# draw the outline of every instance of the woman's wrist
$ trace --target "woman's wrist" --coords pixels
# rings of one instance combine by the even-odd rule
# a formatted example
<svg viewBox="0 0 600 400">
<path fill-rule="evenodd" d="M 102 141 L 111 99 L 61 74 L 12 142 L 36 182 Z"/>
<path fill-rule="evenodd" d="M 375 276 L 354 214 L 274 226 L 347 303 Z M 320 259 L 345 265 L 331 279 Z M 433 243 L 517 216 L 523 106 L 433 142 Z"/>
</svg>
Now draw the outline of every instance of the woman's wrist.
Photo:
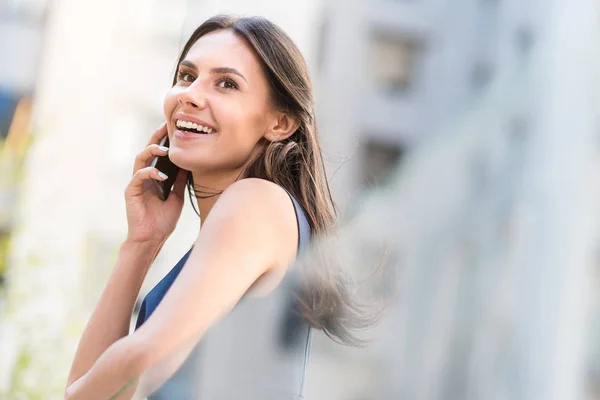
<svg viewBox="0 0 600 400">
<path fill-rule="evenodd" d="M 142 241 L 133 239 L 128 237 L 127 236 L 121 245 L 121 249 L 125 248 L 129 248 L 141 251 L 148 251 L 154 249 L 160 249 L 164 243 L 164 241 L 162 242 L 150 240 L 146 240 Z"/>
<path fill-rule="evenodd" d="M 164 242 L 148 241 L 137 241 L 126 238 L 121 245 L 119 253 L 119 258 L 128 260 L 125 264 L 141 266 L 146 272 L 162 248 Z"/>
</svg>

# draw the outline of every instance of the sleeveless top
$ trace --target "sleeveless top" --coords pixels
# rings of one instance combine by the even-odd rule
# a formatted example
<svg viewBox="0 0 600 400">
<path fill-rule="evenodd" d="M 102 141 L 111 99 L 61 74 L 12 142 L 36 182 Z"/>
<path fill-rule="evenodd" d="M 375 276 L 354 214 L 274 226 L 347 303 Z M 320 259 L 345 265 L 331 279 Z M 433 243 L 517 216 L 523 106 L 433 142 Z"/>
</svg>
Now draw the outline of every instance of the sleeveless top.
<svg viewBox="0 0 600 400">
<path fill-rule="evenodd" d="M 210 327 L 175 374 L 150 396 L 147 400 L 185 400 L 189 399 L 228 400 L 236 399 L 255 400 L 294 400 L 303 399 L 303 388 L 310 351 L 312 334 L 311 329 L 295 312 L 295 294 L 300 280 L 297 268 L 290 268 L 274 290 L 263 297 L 243 297 L 227 315 Z M 144 298 L 138 316 L 135 329 L 139 328 L 154 311 L 184 266 L 192 250 L 193 246 L 170 271 Z M 298 228 L 298 253 L 305 249 L 311 237 L 310 226 L 304 210 L 294 197 L 288 192 L 295 209 Z"/>
</svg>

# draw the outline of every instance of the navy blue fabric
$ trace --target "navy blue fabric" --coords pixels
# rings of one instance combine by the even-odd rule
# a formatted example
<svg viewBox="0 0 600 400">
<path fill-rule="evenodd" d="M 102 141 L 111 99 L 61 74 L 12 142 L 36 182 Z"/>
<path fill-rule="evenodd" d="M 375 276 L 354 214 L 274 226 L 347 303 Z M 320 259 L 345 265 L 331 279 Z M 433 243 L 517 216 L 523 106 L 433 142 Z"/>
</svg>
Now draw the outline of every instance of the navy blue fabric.
<svg viewBox="0 0 600 400">
<path fill-rule="evenodd" d="M 192 247 L 169 272 L 146 296 L 143 301 L 137 318 L 135 330 L 137 330 L 149 317 L 154 311 L 183 268 L 193 248 L 193 245 Z"/>
<path fill-rule="evenodd" d="M 192 247 L 154 288 L 147 294 L 142 303 L 135 326 L 136 330 L 150 317 L 183 268 L 193 248 Z M 192 378 L 189 372 L 186 372 L 186 365 L 193 362 L 189 358 L 176 374 L 162 386 L 160 390 L 148 397 L 149 400 L 170 399 L 183 399 L 192 398 Z M 305 368 L 310 350 L 311 336 L 310 327 L 301 321 L 295 323 L 300 325 L 299 329 L 294 327 L 294 331 L 299 332 L 300 337 L 304 337 L 304 343 L 300 341 L 293 345 L 298 348 L 287 349 L 292 352 L 296 352 L 299 356 L 290 362 L 297 365 L 302 359 L 304 366 L 291 365 L 290 371 Z M 298 227 L 298 253 L 302 252 L 308 245 L 311 237 L 310 225 L 305 212 L 296 199 L 288 192 L 290 198 L 294 206 Z M 284 387 L 292 396 L 302 396 L 302 389 L 305 371 L 299 379 L 295 377 L 289 381 L 302 381 L 298 383 L 283 384 L 287 386 L 295 386 L 291 388 Z M 282 302 L 272 298 L 258 308 L 258 316 L 264 316 L 271 315 L 272 311 L 266 311 L 270 306 L 268 302 Z M 252 313 L 257 311 L 246 311 L 242 309 L 237 313 Z M 281 318 L 284 322 L 290 319 L 289 315 Z M 241 319 L 238 315 L 232 319 Z M 274 347 L 281 344 L 273 343 Z M 251 320 L 255 318 L 253 313 Z M 187 370 L 192 370 L 191 366 Z"/>
</svg>

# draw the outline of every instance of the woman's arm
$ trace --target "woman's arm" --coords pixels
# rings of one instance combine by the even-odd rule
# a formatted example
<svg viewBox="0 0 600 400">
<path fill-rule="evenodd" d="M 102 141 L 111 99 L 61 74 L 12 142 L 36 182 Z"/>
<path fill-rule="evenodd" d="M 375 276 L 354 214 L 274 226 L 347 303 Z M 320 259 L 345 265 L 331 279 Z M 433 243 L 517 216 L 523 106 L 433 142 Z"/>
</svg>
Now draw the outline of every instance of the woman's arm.
<svg viewBox="0 0 600 400">
<path fill-rule="evenodd" d="M 208 328 L 232 309 L 249 288 L 264 274 L 286 267 L 296 256 L 298 236 L 295 211 L 287 193 L 275 184 L 259 179 L 244 179 L 233 184 L 220 196 L 203 225 L 195 245 L 183 269 L 156 309 L 144 324 L 130 336 L 121 339 L 109 347 L 88 372 L 70 387 L 67 393 L 69 399 L 108 399 L 130 382 L 136 381 L 144 371 L 157 368 L 183 349 L 192 349 L 191 343 L 197 342 Z M 154 382 L 151 386 L 160 386 L 169 377 L 163 374 L 160 378 L 163 382 Z"/>
<path fill-rule="evenodd" d="M 149 267 L 162 246 L 158 244 L 146 243 L 135 243 L 125 240 L 121 246 L 116 265 L 94 311 L 83 332 L 68 378 L 67 387 L 88 372 L 101 355 L 114 343 L 129 333 L 131 314 L 142 283 Z"/>
</svg>

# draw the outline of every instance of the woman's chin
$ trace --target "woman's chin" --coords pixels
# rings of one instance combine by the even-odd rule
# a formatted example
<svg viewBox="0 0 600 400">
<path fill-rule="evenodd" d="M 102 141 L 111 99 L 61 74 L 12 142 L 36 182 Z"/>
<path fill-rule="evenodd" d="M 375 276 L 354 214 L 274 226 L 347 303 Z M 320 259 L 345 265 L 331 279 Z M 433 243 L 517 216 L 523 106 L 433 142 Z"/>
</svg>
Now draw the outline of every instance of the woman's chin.
<svg viewBox="0 0 600 400">
<path fill-rule="evenodd" d="M 192 161 L 187 159 L 190 157 L 187 157 L 179 151 L 172 147 L 169 152 L 169 158 L 172 163 L 178 167 L 182 169 L 190 171 L 194 169 L 194 163 L 190 162 Z"/>
<path fill-rule="evenodd" d="M 178 167 L 185 170 L 190 171 L 194 171 L 211 170 L 210 166 L 209 166 L 204 163 L 199 163 L 198 156 L 192 157 L 186 154 L 180 154 L 186 152 L 175 151 L 175 149 L 172 149 L 169 155 L 171 162 Z"/>
</svg>

